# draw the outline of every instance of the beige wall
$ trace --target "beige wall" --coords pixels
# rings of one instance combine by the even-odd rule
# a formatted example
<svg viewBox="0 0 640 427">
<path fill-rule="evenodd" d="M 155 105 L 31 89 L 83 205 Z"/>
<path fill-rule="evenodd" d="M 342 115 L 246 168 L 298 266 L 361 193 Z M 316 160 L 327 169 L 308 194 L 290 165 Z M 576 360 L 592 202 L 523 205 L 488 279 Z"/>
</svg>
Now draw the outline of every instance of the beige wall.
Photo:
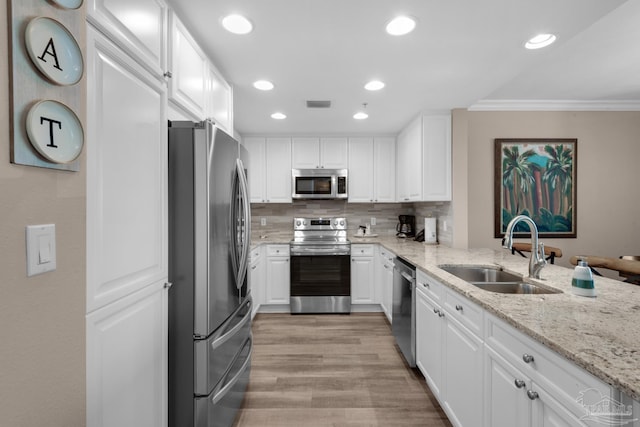
<svg viewBox="0 0 640 427">
<path fill-rule="evenodd" d="M 481 247 L 500 248 L 500 240 L 493 237 L 494 200 L 493 193 L 494 171 L 494 138 L 553 137 L 578 139 L 577 196 L 577 239 L 544 239 L 545 244 L 562 248 L 564 256 L 556 263 L 568 266 L 570 256 L 582 254 L 616 257 L 620 255 L 640 255 L 640 163 L 640 112 L 478 112 L 454 111 L 454 121 L 457 116 L 462 124 L 466 122 L 466 136 L 462 131 L 458 140 L 454 134 L 454 146 L 468 143 L 468 169 L 460 171 L 454 157 L 454 171 L 456 178 L 466 180 L 460 185 L 462 194 L 466 189 L 468 206 L 454 201 L 454 211 L 460 206 L 458 214 L 462 220 L 468 218 L 468 247 Z M 461 195 L 454 193 L 454 199 Z"/>
<path fill-rule="evenodd" d="M 7 427 L 55 426 L 70 427 L 85 425 L 85 172 L 84 154 L 81 164 L 82 172 L 72 173 L 10 164 L 9 85 L 8 65 L 0 67 L 0 412 L 0 425 Z M 26 277 L 25 226 L 54 222 L 56 226 L 57 250 L 57 270 L 30 278 Z M 3 64 L 9 64 L 8 42 L 7 0 L 0 1 L 0 54 Z"/>
</svg>

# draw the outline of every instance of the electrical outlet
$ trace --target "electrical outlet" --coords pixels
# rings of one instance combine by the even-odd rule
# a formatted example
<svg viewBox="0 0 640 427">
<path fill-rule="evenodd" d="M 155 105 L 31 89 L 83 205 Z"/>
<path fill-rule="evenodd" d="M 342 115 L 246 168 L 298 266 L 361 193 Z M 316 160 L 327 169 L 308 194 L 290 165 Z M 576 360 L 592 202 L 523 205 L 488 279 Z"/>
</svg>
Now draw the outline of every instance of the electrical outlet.
<svg viewBox="0 0 640 427">
<path fill-rule="evenodd" d="M 443 230 L 446 231 L 447 231 L 447 221 L 445 220 L 443 220 Z"/>
<path fill-rule="evenodd" d="M 370 222 L 371 226 L 375 226 L 376 224 L 376 218 L 374 217 L 372 217 Z"/>
<path fill-rule="evenodd" d="M 262 217 L 264 218 L 261 218 L 260 222 L 261 226 L 266 226 L 267 224 L 266 218 Z"/>
</svg>

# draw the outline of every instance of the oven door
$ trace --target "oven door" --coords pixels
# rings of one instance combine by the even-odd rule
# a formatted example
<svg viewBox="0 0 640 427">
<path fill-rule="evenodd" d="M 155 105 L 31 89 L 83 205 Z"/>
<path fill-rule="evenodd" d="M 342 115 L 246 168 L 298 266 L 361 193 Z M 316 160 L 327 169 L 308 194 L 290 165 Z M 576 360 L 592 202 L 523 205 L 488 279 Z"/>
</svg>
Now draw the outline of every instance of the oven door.
<svg viewBox="0 0 640 427">
<path fill-rule="evenodd" d="M 291 285 L 290 289 L 291 295 L 291 313 L 350 313 L 350 275 L 350 255 L 297 255 L 292 254 L 290 261 Z"/>
</svg>

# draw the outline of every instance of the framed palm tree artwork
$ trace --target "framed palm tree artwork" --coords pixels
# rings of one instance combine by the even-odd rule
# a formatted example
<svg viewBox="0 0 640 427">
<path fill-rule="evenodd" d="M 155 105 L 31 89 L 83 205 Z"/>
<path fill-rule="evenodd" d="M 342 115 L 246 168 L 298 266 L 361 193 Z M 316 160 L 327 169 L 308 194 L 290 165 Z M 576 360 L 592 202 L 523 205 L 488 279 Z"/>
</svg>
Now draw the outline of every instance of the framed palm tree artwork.
<svg viewBox="0 0 640 427">
<path fill-rule="evenodd" d="M 503 237 L 508 223 L 514 216 L 523 214 L 532 218 L 536 224 L 540 237 L 561 238 L 576 238 L 576 203 L 577 139 L 495 139 L 495 189 L 494 193 L 495 209 L 495 238 Z M 515 232 L 519 237 L 529 236 L 529 226 L 521 221 L 516 227 Z"/>
</svg>

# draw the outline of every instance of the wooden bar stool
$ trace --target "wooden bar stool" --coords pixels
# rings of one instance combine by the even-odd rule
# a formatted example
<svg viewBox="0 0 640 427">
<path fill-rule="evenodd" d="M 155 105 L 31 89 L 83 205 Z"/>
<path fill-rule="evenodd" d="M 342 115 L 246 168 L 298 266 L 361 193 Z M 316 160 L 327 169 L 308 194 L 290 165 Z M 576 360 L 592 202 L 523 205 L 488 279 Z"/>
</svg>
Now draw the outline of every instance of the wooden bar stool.
<svg viewBox="0 0 640 427">
<path fill-rule="evenodd" d="M 554 259 L 562 257 L 562 253 L 561 249 L 554 247 L 545 245 L 544 249 L 546 260 L 550 262 L 550 264 L 554 264 Z M 516 254 L 514 253 L 517 252 L 524 257 L 529 257 L 526 255 L 522 252 L 531 252 L 531 243 L 525 243 L 515 242 L 512 246 L 512 254 Z"/>
</svg>

